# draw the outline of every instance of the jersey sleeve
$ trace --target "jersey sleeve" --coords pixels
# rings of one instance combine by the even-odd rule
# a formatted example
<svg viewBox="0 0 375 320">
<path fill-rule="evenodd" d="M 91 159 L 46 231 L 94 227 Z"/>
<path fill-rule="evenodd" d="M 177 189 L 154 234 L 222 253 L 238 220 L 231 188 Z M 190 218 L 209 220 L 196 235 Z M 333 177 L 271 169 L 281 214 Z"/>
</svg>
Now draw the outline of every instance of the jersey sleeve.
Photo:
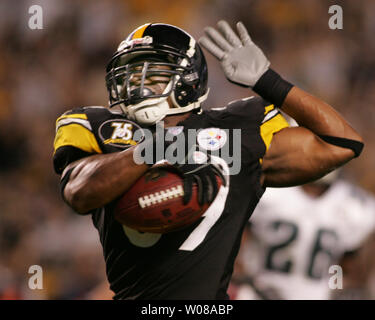
<svg viewBox="0 0 375 320">
<path fill-rule="evenodd" d="M 83 108 L 74 109 L 65 113 L 56 120 L 56 132 L 54 142 L 54 150 L 53 161 L 55 172 L 61 174 L 68 164 L 79 159 L 90 155 L 102 153 L 102 151 L 93 132 L 91 124 Z"/>
<path fill-rule="evenodd" d="M 274 134 L 285 128 L 290 127 L 287 121 L 277 108 L 272 104 L 264 105 L 264 117 L 260 125 L 260 134 L 263 141 L 266 147 L 266 150 L 268 150 L 271 144 Z"/>
</svg>

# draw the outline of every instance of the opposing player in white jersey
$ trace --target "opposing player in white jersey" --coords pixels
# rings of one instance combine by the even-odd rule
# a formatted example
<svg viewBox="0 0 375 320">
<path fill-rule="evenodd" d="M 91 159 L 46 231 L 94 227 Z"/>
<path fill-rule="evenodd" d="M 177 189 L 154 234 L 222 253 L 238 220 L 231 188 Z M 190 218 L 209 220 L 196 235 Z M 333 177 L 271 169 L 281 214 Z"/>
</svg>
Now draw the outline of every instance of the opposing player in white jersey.
<svg viewBox="0 0 375 320">
<path fill-rule="evenodd" d="M 238 265 L 242 265 L 242 273 L 247 280 L 239 282 L 232 299 L 329 299 L 336 289 L 340 289 L 340 284 L 335 280 L 330 288 L 329 281 L 330 277 L 337 276 L 339 271 L 336 267 L 329 267 L 338 264 L 349 253 L 358 250 L 369 235 L 374 230 L 375 214 L 375 200 L 361 189 L 341 180 L 330 181 L 325 178 L 317 182 L 299 187 L 287 188 L 268 188 L 250 220 L 249 232 L 244 241 L 238 260 Z M 343 284 L 345 290 L 345 274 L 344 270 Z"/>
</svg>

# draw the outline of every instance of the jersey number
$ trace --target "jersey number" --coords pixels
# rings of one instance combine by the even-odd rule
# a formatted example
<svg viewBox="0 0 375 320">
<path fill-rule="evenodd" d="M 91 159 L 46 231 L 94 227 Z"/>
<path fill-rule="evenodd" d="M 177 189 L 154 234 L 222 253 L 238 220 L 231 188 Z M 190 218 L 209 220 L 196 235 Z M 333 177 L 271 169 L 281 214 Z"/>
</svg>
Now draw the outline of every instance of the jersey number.
<svg viewBox="0 0 375 320">
<path fill-rule="evenodd" d="M 298 230 L 297 226 L 292 223 L 288 222 L 280 221 L 274 221 L 271 226 L 274 231 L 279 231 L 282 229 L 288 229 L 290 230 L 289 234 L 285 240 L 277 244 L 270 246 L 266 255 L 265 268 L 269 270 L 272 270 L 289 273 L 292 266 L 292 262 L 290 259 L 278 264 L 274 260 L 275 254 L 281 250 L 287 247 L 297 238 Z"/>
<path fill-rule="evenodd" d="M 309 255 L 309 261 L 307 266 L 306 275 L 310 278 L 319 279 L 323 276 L 324 268 L 321 266 L 332 262 L 334 258 L 333 249 L 331 245 L 330 246 L 331 240 L 336 241 L 338 237 L 336 233 L 333 230 L 321 228 L 317 230 Z M 283 261 L 277 261 L 276 257 L 277 253 L 282 253 L 282 250 L 293 244 L 296 239 L 297 239 L 299 231 L 297 225 L 291 222 L 277 220 L 271 224 L 272 231 L 289 230 L 286 238 L 282 241 L 269 247 L 267 251 L 265 262 L 265 268 L 272 271 L 276 271 L 285 273 L 289 273 L 293 265 L 293 258 L 287 258 Z M 317 263 L 319 259 L 319 263 Z"/>
</svg>

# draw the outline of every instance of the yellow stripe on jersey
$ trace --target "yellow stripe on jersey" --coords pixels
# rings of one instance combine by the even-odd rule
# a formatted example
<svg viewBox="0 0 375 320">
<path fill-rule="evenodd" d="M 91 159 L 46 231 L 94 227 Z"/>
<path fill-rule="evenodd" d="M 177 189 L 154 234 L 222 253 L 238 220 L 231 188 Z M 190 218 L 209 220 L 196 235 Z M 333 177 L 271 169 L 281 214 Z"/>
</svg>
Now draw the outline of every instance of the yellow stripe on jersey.
<svg viewBox="0 0 375 320">
<path fill-rule="evenodd" d="M 263 140 L 266 146 L 267 151 L 268 150 L 272 140 L 273 136 L 273 134 L 279 131 L 284 128 L 289 127 L 289 125 L 285 118 L 284 118 L 280 113 L 275 116 L 269 120 L 263 123 L 260 127 L 260 133 Z"/>
<path fill-rule="evenodd" d="M 265 109 L 264 115 L 268 114 L 270 111 L 274 110 L 274 105 L 268 105 L 270 106 L 266 106 Z"/>
<path fill-rule="evenodd" d="M 56 134 L 54 142 L 54 152 L 61 147 L 66 146 L 72 146 L 80 149 L 87 152 L 92 153 L 102 153 L 102 152 L 94 135 L 90 130 L 80 124 L 76 123 L 71 123 L 66 125 L 59 127 Z"/>
<path fill-rule="evenodd" d="M 83 114 L 73 114 L 63 115 L 59 117 L 56 121 L 56 126 L 57 124 L 61 119 L 72 118 L 82 119 L 87 120 L 87 115 L 82 113 Z"/>
<path fill-rule="evenodd" d="M 150 24 L 151 23 L 146 23 L 148 24 L 145 24 L 139 27 L 135 32 L 132 38 L 133 39 L 138 39 L 143 37 L 143 34 L 145 30 Z"/>
</svg>

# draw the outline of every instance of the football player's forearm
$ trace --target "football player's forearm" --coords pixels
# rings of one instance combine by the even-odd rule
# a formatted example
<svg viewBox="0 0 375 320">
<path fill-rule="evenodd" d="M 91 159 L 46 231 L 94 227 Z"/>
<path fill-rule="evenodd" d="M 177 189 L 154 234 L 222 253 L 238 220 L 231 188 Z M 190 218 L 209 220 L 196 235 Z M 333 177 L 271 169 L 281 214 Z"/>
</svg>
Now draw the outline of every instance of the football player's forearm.
<svg viewBox="0 0 375 320">
<path fill-rule="evenodd" d="M 71 173 L 69 181 L 66 185 L 64 191 L 64 197 L 67 202 L 77 213 L 84 214 L 93 209 L 101 207 L 112 201 L 129 189 L 139 177 L 143 175 L 149 167 L 147 164 L 137 165 L 133 160 L 133 149 L 121 152 L 102 155 L 95 155 L 81 160 L 76 163 L 72 164 L 73 170 Z"/>
<path fill-rule="evenodd" d="M 299 125 L 307 128 L 317 135 L 324 135 L 344 138 L 363 142 L 362 138 L 337 111 L 325 102 L 294 86 L 288 94 L 282 106 L 282 110 L 294 119 L 296 120 Z"/>
<path fill-rule="evenodd" d="M 229 81 L 236 83 L 242 86 L 246 86 L 250 87 L 264 99 L 278 107 L 282 106 L 283 110 L 294 119 L 302 126 L 310 130 L 316 135 L 325 136 L 325 141 L 335 145 L 343 145 L 353 150 L 353 157 L 359 155 L 363 145 L 350 141 L 344 141 L 341 139 L 347 139 L 362 142 L 362 139 L 338 113 L 326 103 L 312 96 L 285 80 L 276 72 L 270 68 L 270 62 L 259 47 L 252 41 L 245 26 L 240 22 L 237 23 L 237 34 L 226 21 L 219 21 L 217 25 L 217 30 L 211 27 L 205 28 L 205 35 L 200 38 L 199 43 L 218 59 L 225 74 Z"/>
</svg>

